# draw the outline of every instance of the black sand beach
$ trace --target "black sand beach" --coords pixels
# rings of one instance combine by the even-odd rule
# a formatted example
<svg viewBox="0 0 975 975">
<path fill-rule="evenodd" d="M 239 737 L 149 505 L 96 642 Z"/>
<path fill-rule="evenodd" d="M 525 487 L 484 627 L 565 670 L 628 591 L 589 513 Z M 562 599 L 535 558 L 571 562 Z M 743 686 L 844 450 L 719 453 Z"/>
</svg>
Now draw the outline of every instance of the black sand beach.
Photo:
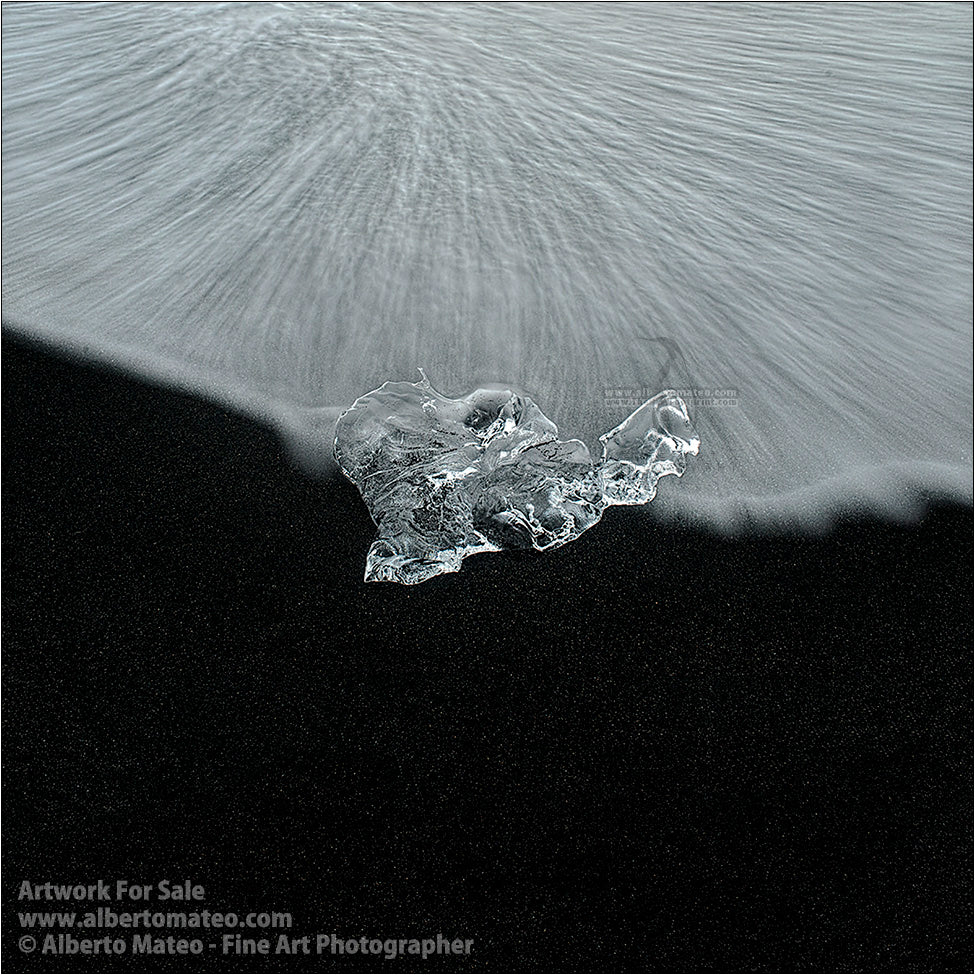
<svg viewBox="0 0 975 975">
<path fill-rule="evenodd" d="M 653 511 L 611 510 L 598 527 L 559 552 L 474 557 L 461 572 L 411 589 L 360 582 L 372 526 L 353 486 L 310 479 L 295 470 L 272 433 L 219 407 L 87 365 L 74 364 L 7 337 L 3 346 L 4 446 L 4 967 L 7 972 L 88 971 L 965 971 L 971 970 L 971 770 L 972 510 L 936 504 L 917 526 L 847 519 L 822 536 L 763 535 L 729 538 L 654 524 Z M 332 956 L 54 957 L 18 951 L 21 882 L 77 883 L 124 879 L 144 883 L 189 879 L 204 886 L 210 911 L 290 911 L 294 936 L 473 939 L 470 956 L 427 960 Z"/>
</svg>

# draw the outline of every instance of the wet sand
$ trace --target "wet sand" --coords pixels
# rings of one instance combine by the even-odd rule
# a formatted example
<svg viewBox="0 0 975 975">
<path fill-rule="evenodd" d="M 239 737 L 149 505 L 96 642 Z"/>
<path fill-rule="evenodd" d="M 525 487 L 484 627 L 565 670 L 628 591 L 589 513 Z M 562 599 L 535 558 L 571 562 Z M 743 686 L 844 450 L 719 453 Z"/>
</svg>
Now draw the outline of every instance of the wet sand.
<svg viewBox="0 0 975 975">
<path fill-rule="evenodd" d="M 6 337 L 4 344 L 4 491 L 5 971 L 42 971 L 390 969 L 383 959 L 170 958 L 55 959 L 16 952 L 15 891 L 20 882 L 185 879 L 204 884 L 210 910 L 280 910 L 294 914 L 293 935 L 472 938 L 472 956 L 410 966 L 430 971 L 961 971 L 970 967 L 972 509 L 935 503 L 918 525 L 850 519 L 817 536 L 780 532 L 726 537 L 656 520 L 653 510 L 615 509 L 593 530 L 559 552 L 473 557 L 461 572 L 411 589 L 360 582 L 372 525 L 352 485 L 301 474 L 270 430 L 212 404 L 60 358 Z"/>
</svg>

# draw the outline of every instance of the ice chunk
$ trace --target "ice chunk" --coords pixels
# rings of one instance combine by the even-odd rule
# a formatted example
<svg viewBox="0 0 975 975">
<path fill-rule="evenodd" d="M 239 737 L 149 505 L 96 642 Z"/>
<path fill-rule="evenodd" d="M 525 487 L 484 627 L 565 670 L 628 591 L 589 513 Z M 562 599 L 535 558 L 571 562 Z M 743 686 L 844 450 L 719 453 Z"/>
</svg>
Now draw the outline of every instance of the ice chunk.
<svg viewBox="0 0 975 975">
<path fill-rule="evenodd" d="M 599 438 L 603 446 L 602 460 L 599 468 L 605 505 L 646 504 L 654 498 L 658 479 L 668 474 L 682 475 L 686 468 L 686 456 L 698 454 L 700 442 L 692 427 L 685 403 L 675 393 L 664 391 L 645 403 L 618 426 Z"/>
<path fill-rule="evenodd" d="M 412 585 L 443 573 L 458 571 L 464 558 L 475 553 L 522 547 L 544 550 L 566 544 L 596 523 L 608 505 L 647 503 L 653 498 L 659 476 L 684 473 L 687 455 L 696 455 L 699 445 L 682 399 L 668 390 L 657 395 L 602 438 L 602 459 L 594 465 L 588 446 L 577 440 L 559 441 L 557 427 L 531 399 L 503 386 L 482 388 L 456 400 L 438 393 L 424 376 L 419 383 L 391 382 L 360 398 L 337 419 L 334 453 L 341 470 L 358 486 L 379 532 L 366 558 L 365 581 L 394 581 Z"/>
</svg>

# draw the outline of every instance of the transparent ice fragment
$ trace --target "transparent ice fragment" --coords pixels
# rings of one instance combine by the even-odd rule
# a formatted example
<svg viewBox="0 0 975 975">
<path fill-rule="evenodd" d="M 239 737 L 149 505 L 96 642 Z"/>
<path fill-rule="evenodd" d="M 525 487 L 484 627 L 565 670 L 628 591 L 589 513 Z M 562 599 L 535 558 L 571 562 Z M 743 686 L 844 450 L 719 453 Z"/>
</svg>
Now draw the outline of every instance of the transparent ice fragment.
<svg viewBox="0 0 975 975">
<path fill-rule="evenodd" d="M 340 468 L 357 486 L 379 531 L 366 558 L 365 580 L 416 584 L 439 574 L 458 571 L 464 558 L 472 554 L 512 548 L 552 549 L 573 540 L 597 522 L 608 505 L 644 504 L 653 498 L 659 476 L 684 473 L 687 455 L 696 455 L 700 446 L 681 398 L 667 390 L 651 399 L 600 440 L 603 446 L 601 462 L 594 464 L 588 447 L 579 440 L 559 441 L 557 427 L 530 398 L 502 386 L 483 388 L 452 400 L 436 391 L 424 375 L 419 383 L 391 382 L 360 398 L 337 420 L 334 453 Z"/>
<path fill-rule="evenodd" d="M 602 460 L 599 468 L 605 505 L 646 504 L 655 496 L 657 479 L 668 474 L 684 475 L 687 455 L 696 456 L 701 442 L 692 428 L 685 403 L 674 392 L 664 391 L 645 403 L 618 426 L 599 438 L 603 446 Z"/>
</svg>

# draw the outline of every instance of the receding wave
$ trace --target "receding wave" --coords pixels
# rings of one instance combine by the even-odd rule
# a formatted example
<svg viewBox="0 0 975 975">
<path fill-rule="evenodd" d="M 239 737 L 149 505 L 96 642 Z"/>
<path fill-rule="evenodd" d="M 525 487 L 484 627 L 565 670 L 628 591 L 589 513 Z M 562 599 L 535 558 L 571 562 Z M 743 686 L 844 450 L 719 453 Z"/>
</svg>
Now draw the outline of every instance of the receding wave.
<svg viewBox="0 0 975 975">
<path fill-rule="evenodd" d="M 35 338 L 239 405 L 277 424 L 306 464 L 332 471 L 331 438 L 340 409 L 387 380 L 413 380 L 420 365 L 451 396 L 492 383 L 516 384 L 558 417 L 563 434 L 589 442 L 664 387 L 688 404 L 707 449 L 678 491 L 663 487 L 653 506 L 663 515 L 731 525 L 798 519 L 809 525 L 863 507 L 906 516 L 932 493 L 972 499 L 972 11 L 969 5 L 317 5 L 7 5 L 3 17 L 3 275 L 5 323 Z"/>
</svg>

